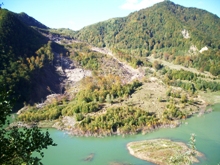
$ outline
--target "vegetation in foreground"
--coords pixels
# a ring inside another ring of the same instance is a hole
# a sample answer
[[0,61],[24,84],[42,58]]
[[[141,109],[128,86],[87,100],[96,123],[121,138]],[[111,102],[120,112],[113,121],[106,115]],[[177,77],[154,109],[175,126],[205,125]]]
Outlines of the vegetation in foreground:
[[48,132],[43,133],[37,128],[38,127],[18,129],[20,128],[14,126],[10,128],[8,119],[10,116],[11,111],[12,113],[12,103],[9,99],[9,92],[7,92],[3,89],[1,89],[0,96],[0,115],[1,113],[0,120],[0,164],[5,165],[17,165],[42,164],[40,161],[42,159],[37,156],[36,157],[31,154],[36,153],[37,153],[42,157],[44,156],[43,149],[47,149],[48,146],[54,146],[56,145],[51,138]]

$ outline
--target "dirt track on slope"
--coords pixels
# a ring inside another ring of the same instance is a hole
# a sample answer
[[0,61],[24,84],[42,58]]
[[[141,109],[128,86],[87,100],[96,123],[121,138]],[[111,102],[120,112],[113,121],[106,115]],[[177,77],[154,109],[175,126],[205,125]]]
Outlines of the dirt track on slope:
[[118,65],[122,65],[120,66],[125,69],[128,73],[132,75],[130,79],[130,81],[137,79],[140,79],[144,77],[144,73],[139,70],[141,69],[135,69],[129,65],[124,62],[121,61],[117,58],[115,56],[110,50],[104,48],[92,47],[91,49],[94,51],[110,56],[120,64]]

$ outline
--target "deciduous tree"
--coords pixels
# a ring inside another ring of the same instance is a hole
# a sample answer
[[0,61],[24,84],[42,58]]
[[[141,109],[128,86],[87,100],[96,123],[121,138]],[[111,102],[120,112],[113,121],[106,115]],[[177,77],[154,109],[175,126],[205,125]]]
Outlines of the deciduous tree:
[[45,156],[41,149],[47,149],[48,146],[54,146],[56,145],[53,141],[48,132],[44,133],[40,131],[40,129],[36,127],[30,128],[19,128],[15,126],[9,126],[9,122],[7,119],[9,116],[11,112],[12,106],[12,102],[11,102],[9,97],[9,93],[4,90],[0,90],[0,164],[5,165],[16,165],[25,164],[23,165],[33,164],[35,165],[42,164],[39,157],[35,157],[31,154],[34,153],[32,152],[39,153],[41,157]]

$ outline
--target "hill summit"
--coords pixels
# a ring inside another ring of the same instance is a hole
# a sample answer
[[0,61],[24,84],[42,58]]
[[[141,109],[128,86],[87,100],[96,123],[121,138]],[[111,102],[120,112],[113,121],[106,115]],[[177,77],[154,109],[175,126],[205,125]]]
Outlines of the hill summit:
[[[219,66],[219,62],[215,68],[211,67],[213,63],[206,59],[212,59],[215,61],[219,61],[218,57],[220,46],[219,37],[220,39],[220,19],[215,15],[204,10],[193,8],[187,8],[176,4],[170,1],[164,1],[153,6],[130,14],[126,17],[120,18],[115,18],[102,22],[97,23],[83,28],[74,35],[76,39],[87,42],[99,47],[107,47],[113,50],[123,52],[130,55],[135,58],[140,57],[145,57],[154,54],[182,65],[187,65],[202,70],[208,71],[215,75],[220,74]],[[185,56],[191,56],[186,58],[193,63],[188,64],[185,60]],[[203,52],[204,56],[196,56]],[[203,51],[204,49],[209,51]]]

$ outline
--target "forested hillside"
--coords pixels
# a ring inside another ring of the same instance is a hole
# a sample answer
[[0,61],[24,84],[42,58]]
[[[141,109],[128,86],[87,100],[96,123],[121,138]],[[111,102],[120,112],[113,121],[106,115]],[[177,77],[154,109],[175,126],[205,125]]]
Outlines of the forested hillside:
[[52,49],[54,44],[35,30],[29,27],[23,22],[18,19],[18,15],[2,8],[0,11],[0,64],[0,83],[7,85],[8,90],[10,89],[14,92],[14,96],[19,104],[24,102],[29,103],[33,103],[40,100],[48,94],[51,93],[45,89],[48,87],[52,88],[55,92],[55,86],[60,80],[53,80],[56,82],[47,82],[45,76],[46,72],[51,74],[51,77],[56,77],[52,67],[54,56]]
[[[85,27],[76,33],[75,37],[76,39],[90,43],[99,47],[106,47],[111,48],[112,51],[124,54],[121,58],[125,59],[126,61],[130,62],[132,58],[143,57],[149,56],[151,54],[155,54],[155,56],[171,61],[175,63],[196,68],[202,71],[208,71],[215,75],[220,75],[220,65],[219,61],[220,55],[220,44],[219,40],[220,36],[220,19],[215,15],[203,10],[195,8],[186,8],[169,1],[165,1],[155,5],[152,7],[148,8],[132,13],[126,17],[122,18],[116,18]],[[200,52],[198,51],[207,45],[208,51]]]
[[194,8],[186,8],[169,1],[164,1],[153,6],[133,13],[123,18],[115,18],[89,26],[85,27],[79,31],[72,31],[68,29],[50,29],[24,13],[16,14],[4,9],[0,9],[0,83],[7,85],[7,90],[11,89],[14,93],[12,97],[17,99],[17,109],[22,108],[17,119],[25,123],[45,123],[57,128],[66,130],[77,136],[103,136],[117,134],[126,134],[149,131],[159,127],[178,126],[180,120],[189,117],[195,113],[205,113],[203,109],[208,103],[200,94],[216,92],[220,90],[219,76],[220,72],[220,18],[206,11]]
[[37,27],[43,29],[50,29],[48,27],[38,21],[32,17],[23,12],[21,12],[23,13],[15,14],[17,17],[19,19],[26,24],[26,25],[31,26]]

